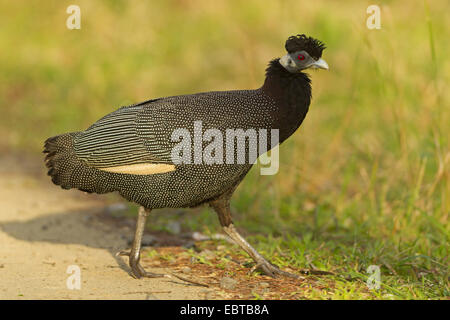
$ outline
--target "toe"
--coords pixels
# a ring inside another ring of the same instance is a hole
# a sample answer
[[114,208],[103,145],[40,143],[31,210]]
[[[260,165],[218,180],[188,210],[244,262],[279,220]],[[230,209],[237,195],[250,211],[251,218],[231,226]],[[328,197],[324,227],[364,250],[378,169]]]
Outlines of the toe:
[[117,256],[130,256],[130,252],[131,251],[123,250],[118,252],[114,255]]
[[153,278],[161,278],[166,276],[163,274],[153,273],[149,272],[145,272],[144,277]]

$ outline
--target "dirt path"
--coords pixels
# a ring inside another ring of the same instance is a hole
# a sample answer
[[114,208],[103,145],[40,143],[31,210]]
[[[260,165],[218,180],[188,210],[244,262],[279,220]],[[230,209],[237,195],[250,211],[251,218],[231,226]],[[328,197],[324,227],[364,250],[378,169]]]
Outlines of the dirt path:
[[[167,278],[138,280],[131,277],[128,272],[127,260],[115,257],[114,253],[121,249],[127,248],[127,238],[132,235],[129,228],[121,228],[100,218],[105,206],[101,199],[75,191],[66,191],[52,185],[48,179],[44,179],[43,170],[29,170],[16,163],[15,159],[0,159],[1,166],[0,179],[0,299],[191,299],[205,299],[205,288],[188,285],[177,280]],[[66,283],[69,276],[66,269],[73,264],[81,269],[81,290],[68,290]],[[143,265],[148,271],[164,273],[164,269],[153,268]]]

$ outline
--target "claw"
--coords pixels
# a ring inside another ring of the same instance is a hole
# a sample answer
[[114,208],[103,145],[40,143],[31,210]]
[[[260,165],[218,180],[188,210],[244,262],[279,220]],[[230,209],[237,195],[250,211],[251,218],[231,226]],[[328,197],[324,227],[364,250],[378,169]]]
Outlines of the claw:
[[129,259],[129,263],[131,270],[131,274],[134,278],[139,279],[143,277],[154,278],[165,277],[168,275],[155,273],[145,271],[145,269],[140,265],[139,260],[136,261],[131,255],[131,251],[123,250],[116,253],[116,256],[127,256],[131,259]]
[[278,276],[283,276],[292,278],[297,279],[305,279],[304,277],[299,275],[280,270],[280,269],[266,260],[262,260],[250,269],[249,274],[255,273],[254,272],[259,269],[266,275],[275,278]]
[[118,252],[114,255],[117,257],[118,256],[130,256],[130,251],[123,250]]
[[249,270],[249,274],[252,274],[258,270],[264,271],[263,272],[263,273],[271,277],[275,278],[276,276],[272,270],[268,267],[269,265],[271,266],[269,262],[265,261],[261,262],[259,262]]

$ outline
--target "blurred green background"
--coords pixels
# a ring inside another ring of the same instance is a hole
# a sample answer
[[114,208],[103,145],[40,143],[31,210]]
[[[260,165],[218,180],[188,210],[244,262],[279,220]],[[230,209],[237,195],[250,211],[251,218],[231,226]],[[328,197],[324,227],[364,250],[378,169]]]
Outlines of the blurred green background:
[[[320,268],[363,276],[368,264],[382,265],[386,283],[381,291],[367,293],[362,286],[335,279],[329,292],[311,290],[311,297],[358,298],[433,298],[449,296],[448,271],[450,188],[449,180],[450,68],[449,53],[450,25],[448,21],[449,4],[447,0],[419,1],[377,1],[381,8],[381,30],[368,30],[366,8],[374,1],[194,1],[188,0],[154,1],[1,1],[0,27],[0,153],[12,152],[32,156],[41,152],[43,142],[47,137],[66,132],[83,130],[99,118],[121,106],[152,98],[214,90],[258,88],[263,82],[265,68],[270,59],[284,55],[284,42],[290,35],[304,33],[322,40],[328,46],[323,55],[330,67],[329,71],[312,72],[313,102],[304,124],[280,149],[280,172],[273,177],[259,176],[259,170],[253,170],[237,191],[233,203],[236,223],[252,234],[262,252],[274,256],[278,247],[294,252],[292,256],[280,258],[277,263],[303,267],[311,263]],[[190,217],[185,223],[212,231],[219,230],[215,216],[206,209]],[[66,29],[66,7],[75,3],[81,7],[81,30]]]

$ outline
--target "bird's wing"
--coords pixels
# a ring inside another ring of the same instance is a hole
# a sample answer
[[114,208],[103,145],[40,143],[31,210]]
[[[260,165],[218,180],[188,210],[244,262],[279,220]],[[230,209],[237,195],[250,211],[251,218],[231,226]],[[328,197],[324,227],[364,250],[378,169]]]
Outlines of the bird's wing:
[[[78,158],[84,161],[90,166],[101,170],[119,173],[147,174],[167,172],[175,169],[170,158],[170,149],[164,148],[158,143],[158,139],[157,128],[153,128],[148,126],[140,119],[140,115],[145,105],[155,103],[159,100],[155,100],[127,107],[123,107],[107,115],[99,120],[86,130],[75,136],[74,141],[74,150]],[[153,144],[151,140],[157,141]]]
[[[175,170],[171,155],[173,148],[178,142],[172,140],[172,133],[177,129],[187,129],[193,138],[194,122],[201,121],[203,130],[214,128],[223,131],[230,125],[245,129],[250,123],[243,122],[241,115],[248,104],[255,99],[246,92],[235,91],[237,92],[213,92],[151,100],[138,104],[121,108],[99,120],[86,130],[77,135],[74,139],[74,147],[76,155],[90,166],[106,171],[121,173],[129,173],[144,174],[139,172],[157,173]],[[243,108],[237,112],[233,112],[233,108]],[[256,119],[256,114],[252,118]]]

